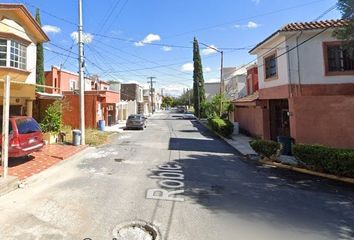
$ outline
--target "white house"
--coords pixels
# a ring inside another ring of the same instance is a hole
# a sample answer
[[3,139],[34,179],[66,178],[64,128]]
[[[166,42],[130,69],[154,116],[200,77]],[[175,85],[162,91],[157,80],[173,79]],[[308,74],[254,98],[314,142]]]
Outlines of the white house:
[[[328,20],[324,21],[287,24],[269,36],[249,52],[257,56],[259,88],[259,95],[255,101],[254,109],[260,108],[262,123],[262,137],[275,140],[279,136],[290,136],[298,143],[321,144],[337,147],[354,148],[354,125],[352,121],[354,117],[354,59],[343,46],[344,42],[340,41],[333,36],[333,30],[346,26],[350,22],[343,20]],[[244,116],[237,116],[238,119],[251,120]],[[247,114],[254,114],[249,111]]]

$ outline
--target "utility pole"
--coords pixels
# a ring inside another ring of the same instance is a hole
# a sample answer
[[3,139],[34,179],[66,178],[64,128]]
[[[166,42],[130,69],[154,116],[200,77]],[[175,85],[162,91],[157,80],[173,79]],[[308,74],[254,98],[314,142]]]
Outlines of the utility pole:
[[224,53],[223,51],[216,48],[200,42],[200,44],[206,46],[208,48],[212,49],[221,54],[221,60],[220,77],[220,110],[219,112],[221,118],[223,104],[222,99],[222,97],[224,92],[224,88],[223,71],[223,63]]
[[150,84],[150,89],[151,105],[152,105],[151,108],[152,114],[153,114],[155,110],[154,106],[154,102],[153,97],[154,97],[153,84],[157,82],[152,80],[157,78],[155,77],[149,77],[147,78],[151,80],[147,82]]
[[3,178],[6,178],[8,174],[8,153],[9,125],[9,117],[10,97],[10,76],[6,76],[5,78],[4,85],[3,103],[2,130],[2,145],[1,158],[3,170],[3,175],[2,173]]
[[222,100],[223,100],[224,88],[223,69],[223,51],[220,51],[221,56],[221,60],[220,77],[220,118],[222,114],[223,103]]
[[80,88],[79,92],[80,106],[80,121],[81,141],[81,145],[85,145],[85,106],[84,99],[85,95],[84,68],[84,52],[83,31],[83,27],[82,6],[82,0],[78,0],[78,15],[79,13],[78,19],[79,23],[78,24],[78,37],[79,65],[79,78]]

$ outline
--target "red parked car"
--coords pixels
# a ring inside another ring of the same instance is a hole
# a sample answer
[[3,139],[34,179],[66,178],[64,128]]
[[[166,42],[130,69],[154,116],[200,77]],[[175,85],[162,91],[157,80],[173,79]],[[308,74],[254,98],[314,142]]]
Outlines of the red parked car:
[[[11,116],[9,119],[9,148],[8,153],[9,157],[21,157],[26,156],[32,153],[41,149],[44,145],[43,137],[42,132],[38,123],[32,117],[24,116]],[[0,128],[2,133],[2,119],[0,119]],[[2,139],[0,137],[0,143],[2,143]]]

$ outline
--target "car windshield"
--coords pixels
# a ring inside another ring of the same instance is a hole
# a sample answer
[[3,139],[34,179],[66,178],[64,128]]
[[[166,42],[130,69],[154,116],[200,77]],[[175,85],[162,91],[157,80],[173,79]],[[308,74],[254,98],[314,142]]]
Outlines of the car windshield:
[[41,131],[41,130],[38,124],[34,119],[30,118],[21,118],[16,120],[16,124],[18,129],[19,134],[24,134],[36,132]]
[[142,116],[136,115],[132,115],[127,118],[130,120],[141,120],[142,118]]

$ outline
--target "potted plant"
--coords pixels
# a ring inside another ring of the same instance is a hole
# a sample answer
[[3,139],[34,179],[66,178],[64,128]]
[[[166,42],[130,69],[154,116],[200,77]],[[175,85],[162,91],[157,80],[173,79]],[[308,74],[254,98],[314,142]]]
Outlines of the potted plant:
[[58,135],[62,126],[62,112],[61,101],[57,100],[51,104],[45,111],[45,115],[42,122],[41,121],[40,126],[44,134],[43,135],[43,139],[49,144],[57,143]]

